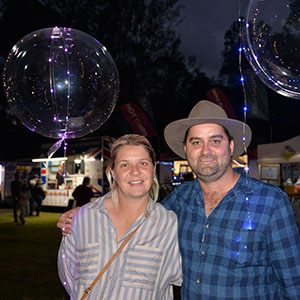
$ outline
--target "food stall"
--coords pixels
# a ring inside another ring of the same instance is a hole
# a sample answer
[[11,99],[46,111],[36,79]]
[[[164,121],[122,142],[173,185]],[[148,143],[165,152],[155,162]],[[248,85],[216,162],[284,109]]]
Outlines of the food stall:
[[[84,177],[87,176],[91,179],[91,185],[95,198],[104,194],[108,188],[108,184],[105,175],[105,171],[109,158],[111,145],[114,139],[110,137],[102,137],[99,146],[93,147],[85,151],[64,156],[66,157],[42,158],[36,158],[31,160],[35,163],[40,163],[40,172],[43,183],[43,188],[46,192],[46,196],[42,203],[43,206],[67,207],[70,208],[74,202],[72,195],[75,188],[82,183]],[[55,185],[56,179],[56,175],[60,166],[62,165],[64,181],[57,189]]]
[[300,183],[300,136],[296,136],[296,137],[277,143],[262,144],[257,146],[257,160],[259,168],[260,179],[284,188],[284,189],[290,197],[293,202],[296,198],[300,198],[300,190],[298,187],[298,183]]

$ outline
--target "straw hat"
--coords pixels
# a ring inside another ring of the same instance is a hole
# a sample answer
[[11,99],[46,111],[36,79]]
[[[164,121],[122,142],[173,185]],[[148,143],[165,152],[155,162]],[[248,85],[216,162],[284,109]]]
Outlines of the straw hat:
[[[251,140],[252,133],[250,127],[246,124],[240,121],[233,119],[229,119],[223,108],[216,104],[207,100],[200,100],[194,107],[187,118],[175,121],[166,126],[164,132],[164,136],[167,143],[171,150],[182,158],[186,158],[184,150],[184,137],[186,132],[191,126],[208,123],[218,124],[225,127],[233,138],[234,142],[234,148],[233,157],[236,157],[242,154],[249,145]],[[245,141],[242,140],[245,136]]]

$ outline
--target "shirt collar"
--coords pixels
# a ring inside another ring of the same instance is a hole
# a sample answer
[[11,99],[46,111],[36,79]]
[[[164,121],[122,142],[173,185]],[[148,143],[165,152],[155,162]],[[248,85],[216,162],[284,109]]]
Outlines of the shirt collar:
[[[236,193],[251,194],[254,192],[253,181],[249,174],[245,172],[245,170],[241,168],[234,168],[233,170],[240,175],[240,177],[232,190],[232,191]],[[192,191],[195,195],[201,195],[203,199],[202,191],[198,179],[196,178],[190,185],[190,187]]]
[[246,194],[251,194],[254,192],[253,181],[249,174],[245,172],[245,170],[241,168],[234,168],[234,171],[239,174],[241,175],[239,179],[233,189],[234,192],[240,192]]
[[[109,197],[110,195],[110,193],[105,194],[103,197],[102,197],[100,202],[99,203],[99,211],[102,213],[107,213],[107,212],[104,205],[105,198]],[[150,197],[149,198],[146,210],[145,211],[145,215],[147,211],[149,215],[154,208],[155,204],[154,200]]]

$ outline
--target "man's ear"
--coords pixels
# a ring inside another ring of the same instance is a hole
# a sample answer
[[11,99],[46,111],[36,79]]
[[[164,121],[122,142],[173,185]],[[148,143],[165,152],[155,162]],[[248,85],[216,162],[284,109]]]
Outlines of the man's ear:
[[234,141],[233,138],[230,142],[230,149],[231,157],[233,157],[234,149]]

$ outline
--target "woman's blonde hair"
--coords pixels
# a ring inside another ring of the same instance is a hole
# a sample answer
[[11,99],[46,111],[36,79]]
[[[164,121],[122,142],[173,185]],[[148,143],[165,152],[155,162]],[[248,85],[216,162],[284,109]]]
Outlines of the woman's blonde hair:
[[[118,195],[117,190],[118,186],[117,182],[113,178],[111,172],[114,168],[115,160],[118,152],[122,147],[127,146],[142,146],[148,152],[153,164],[154,169],[155,167],[155,153],[153,148],[148,140],[143,136],[136,134],[126,134],[117,139],[112,145],[111,152],[111,156],[110,160],[106,169],[106,175],[110,186],[111,194],[112,199],[116,207],[118,204]],[[156,202],[158,198],[159,189],[159,185],[158,180],[155,173],[150,191],[150,197]]]

